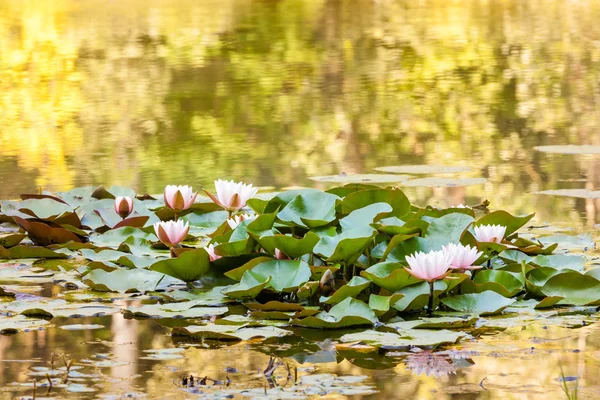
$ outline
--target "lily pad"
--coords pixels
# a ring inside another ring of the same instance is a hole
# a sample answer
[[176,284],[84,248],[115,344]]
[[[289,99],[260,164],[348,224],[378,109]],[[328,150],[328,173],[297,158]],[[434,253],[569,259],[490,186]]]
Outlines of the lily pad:
[[557,296],[564,297],[564,302],[577,305],[593,305],[600,304],[600,281],[592,276],[573,271],[569,271],[554,275],[548,279],[542,288],[541,291],[548,296]]
[[396,293],[389,296],[371,294],[369,298],[369,306],[375,313],[379,317],[383,315],[389,311],[395,303],[396,303],[405,295],[400,293]]
[[14,334],[21,331],[41,330],[52,326],[48,321],[41,319],[30,318],[22,315],[17,315],[12,317],[6,317],[0,318],[0,334],[5,335]]
[[385,174],[350,174],[342,173],[344,174],[310,177],[309,179],[320,182],[348,184],[353,183],[398,183],[411,178],[407,175]]
[[261,339],[278,338],[291,334],[292,332],[271,326],[257,327],[248,327],[232,325],[213,325],[202,326],[200,325],[195,325],[184,327],[177,327],[173,329],[172,336],[189,336],[198,339],[231,340],[232,341],[244,341],[261,338]]
[[202,307],[199,302],[191,301],[186,302],[163,304],[145,304],[138,306],[129,306],[121,311],[127,318],[205,318],[222,315],[228,312],[228,307]]
[[400,165],[398,166],[387,166],[375,168],[376,171],[391,173],[412,174],[438,174],[457,173],[461,173],[470,172],[473,168],[466,166],[438,165]]
[[210,258],[207,252],[202,248],[196,250],[184,252],[176,258],[172,258],[159,261],[153,264],[149,268],[150,271],[156,271],[186,282],[193,282],[200,279],[209,271],[210,265]]
[[359,294],[370,285],[370,281],[364,278],[358,276],[354,276],[348,283],[340,288],[334,292],[334,294],[328,297],[321,297],[319,301],[322,303],[331,304],[335,304],[339,303],[347,298],[351,297],[355,297]]
[[340,224],[342,231],[352,229],[362,225],[367,226],[384,216],[389,214],[393,209],[388,203],[374,203],[353,211],[347,216],[340,220]]
[[483,184],[487,182],[487,178],[450,178],[432,177],[424,178],[408,180],[401,183],[403,186],[418,187],[457,187],[477,185]]
[[413,329],[414,330],[399,331],[398,333],[382,332],[371,330],[348,334],[341,337],[341,342],[359,342],[368,344],[383,348],[388,350],[399,349],[416,346],[435,346],[447,344],[453,344],[459,341],[460,339],[469,336],[465,333],[461,331]]
[[480,293],[457,295],[441,299],[441,302],[448,307],[456,311],[473,313],[483,315],[496,314],[502,312],[507,307],[516,301],[513,299],[509,299],[493,291],[488,290]]
[[270,282],[266,287],[278,292],[288,292],[292,291],[309,280],[311,276],[311,272],[310,268],[306,262],[299,260],[269,260],[261,263],[244,274],[245,275],[249,273],[255,277],[257,281],[265,281],[270,277]]
[[105,292],[111,291],[118,292],[128,292],[135,291],[144,292],[161,290],[176,282],[175,280],[161,273],[153,271],[138,269],[131,270],[123,269],[119,269],[111,272],[107,272],[101,269],[97,269],[90,272],[83,277],[83,282],[94,290]]
[[330,262],[341,262],[350,263],[356,260],[364,250],[372,243],[377,231],[369,227],[359,227],[345,231],[338,235],[332,237],[328,236],[323,236],[314,248],[314,252],[326,258]]
[[374,265],[366,270],[361,271],[361,275],[381,287],[391,292],[395,292],[405,287],[421,282],[421,281],[414,277],[405,269],[405,265],[397,262],[383,262]]
[[287,204],[277,215],[278,219],[287,223],[303,227],[314,228],[328,224],[336,219],[335,210],[336,203],[340,198],[335,195],[318,191],[320,192],[313,192],[300,194]]
[[346,328],[352,326],[373,325],[377,320],[375,313],[364,303],[358,300],[349,297],[331,308],[330,312],[321,312],[314,316],[310,316],[302,319],[294,319],[290,322],[294,325],[311,328],[318,328],[331,329]]
[[600,198],[600,190],[580,189],[557,189],[555,190],[548,190],[535,192],[535,194],[557,196],[572,197],[588,199],[596,199]]
[[409,213],[411,209],[411,206],[409,201],[405,194],[399,189],[368,189],[354,192],[348,195],[343,199],[342,206],[342,212],[348,214],[352,212],[377,203],[386,203],[392,207],[392,212],[388,216],[394,216],[401,218]]

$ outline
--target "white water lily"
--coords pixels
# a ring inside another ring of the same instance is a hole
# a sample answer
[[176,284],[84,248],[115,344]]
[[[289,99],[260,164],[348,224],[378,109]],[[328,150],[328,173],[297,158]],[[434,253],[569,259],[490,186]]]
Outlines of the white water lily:
[[181,220],[176,221],[166,221],[156,222],[154,225],[154,229],[157,236],[162,243],[169,247],[175,247],[185,239],[190,229],[189,222],[184,222]]
[[506,226],[498,225],[481,225],[479,226],[475,226],[474,229],[475,237],[478,242],[487,242],[500,243],[504,238],[506,231]]
[[258,191],[252,184],[245,184],[241,182],[228,181],[219,179],[214,182],[215,183],[216,195],[213,195],[206,191],[207,195],[217,204],[229,211],[236,211],[246,206],[246,202],[255,196]]
[[451,243],[443,247],[443,251],[450,256],[450,261],[452,268],[464,270],[469,270],[482,268],[479,266],[473,266],[474,262],[484,253],[478,251],[476,247],[466,246],[459,244]]
[[431,251],[427,253],[418,252],[406,257],[406,261],[410,267],[405,269],[416,278],[431,282],[444,278],[448,273],[451,268],[451,263],[449,254],[441,250],[439,251]]
[[256,215],[243,214],[239,214],[232,217],[227,220],[228,225],[229,225],[232,230],[237,228],[238,225],[242,222],[246,220],[252,220],[256,218]]

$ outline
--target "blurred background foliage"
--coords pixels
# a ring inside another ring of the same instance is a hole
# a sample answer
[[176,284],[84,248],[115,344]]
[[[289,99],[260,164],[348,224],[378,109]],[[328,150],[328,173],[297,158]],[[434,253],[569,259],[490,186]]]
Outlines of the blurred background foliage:
[[593,226],[600,219],[599,200],[568,199],[528,194],[537,190],[599,186],[598,156],[569,156],[540,153],[531,149],[538,144],[599,144],[600,3],[590,1],[508,1],[272,0],[140,1],[0,0],[0,198],[43,189],[53,191],[94,184],[131,186],[140,192],[159,193],[165,184],[182,183],[210,187],[216,177],[242,179],[260,185],[280,187],[312,185],[309,176],[342,173],[371,173],[376,166],[419,163],[473,166],[475,175],[489,178],[488,184],[464,188],[406,190],[415,202],[447,205],[491,199],[493,207],[505,207],[515,212],[537,211],[543,219]]

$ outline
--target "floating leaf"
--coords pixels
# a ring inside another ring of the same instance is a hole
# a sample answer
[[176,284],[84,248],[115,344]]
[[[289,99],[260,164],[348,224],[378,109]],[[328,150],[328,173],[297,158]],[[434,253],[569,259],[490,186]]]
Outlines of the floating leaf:
[[404,186],[419,187],[456,187],[476,185],[482,184],[487,182],[487,178],[450,178],[431,177],[427,178],[424,178],[408,180],[401,183]]
[[[430,292],[429,283],[421,281],[421,282],[413,285],[404,287],[396,292],[404,295],[405,296],[393,305],[393,308],[399,311],[410,311],[424,308],[428,303]],[[447,290],[448,286],[444,281],[436,281],[434,284],[434,307],[437,301],[437,297],[442,293]]]
[[9,248],[18,245],[23,239],[27,237],[27,235],[18,233],[8,233],[10,234],[5,234],[0,236],[0,246],[4,247],[5,248]]
[[534,192],[536,194],[557,196],[572,197],[588,199],[600,199],[600,190],[580,189],[557,189],[555,190],[550,190]]
[[364,278],[358,276],[354,276],[347,284],[341,287],[337,290],[331,296],[327,297],[321,297],[319,301],[322,303],[331,304],[335,304],[339,303],[347,298],[351,297],[355,297],[361,292],[369,286],[371,282]]
[[359,342],[377,346],[388,350],[399,349],[416,346],[434,346],[446,344],[454,344],[462,338],[468,336],[464,332],[445,330],[435,330],[416,329],[412,330],[400,331],[399,333],[381,332],[370,330],[354,333],[344,335],[339,339],[343,342]]
[[253,274],[248,269],[243,275],[239,283],[223,289],[222,293],[229,297],[237,299],[254,299],[270,282],[272,278],[270,275],[265,280],[263,276],[258,277]]
[[314,328],[320,328],[331,329],[344,328],[352,326],[373,325],[377,320],[375,313],[364,303],[358,300],[349,297],[331,308],[330,312],[321,312],[314,316],[307,317],[302,319],[293,319],[292,324],[305,327]]
[[366,270],[361,271],[361,275],[381,287],[391,292],[395,292],[404,287],[412,285],[421,282],[421,281],[414,277],[405,269],[405,265],[395,262],[383,262],[374,265]]
[[466,166],[436,165],[400,165],[398,166],[388,166],[375,168],[375,170],[383,172],[393,173],[418,174],[436,174],[457,173],[470,172],[473,168]]
[[330,262],[341,262],[350,263],[357,259],[364,250],[372,243],[377,231],[369,227],[360,227],[345,231],[338,235],[332,237],[328,236],[323,236],[314,248],[314,252],[326,258]]
[[102,291],[127,292],[134,291],[145,292],[159,290],[163,289],[176,282],[172,279],[161,273],[153,271],[138,269],[130,270],[124,269],[120,269],[110,272],[103,271],[102,269],[97,269],[92,271],[83,277],[83,282],[94,290]]
[[456,311],[473,313],[482,315],[491,314],[496,314],[502,312],[507,307],[516,301],[513,299],[509,299],[493,291],[483,291],[485,292],[451,296],[441,299],[441,302],[448,307]]
[[299,260],[270,260],[261,263],[246,272],[244,275],[249,273],[255,277],[257,281],[265,281],[270,277],[270,282],[266,287],[278,292],[288,292],[292,291],[309,280],[311,276],[311,272],[310,268],[306,262]]
[[13,317],[6,317],[0,318],[0,334],[5,335],[14,334],[21,331],[41,330],[52,326],[48,321],[41,319],[28,318],[28,317],[21,315],[17,315]]
[[361,226],[367,226],[376,221],[385,215],[388,215],[393,209],[388,203],[374,203],[353,211],[347,216],[340,220],[340,224],[342,231],[352,229]]
[[378,317],[383,315],[389,311],[395,303],[397,303],[405,295],[400,293],[395,293],[390,296],[386,296],[371,294],[369,298],[369,306],[375,313]]
[[322,176],[310,177],[309,179],[319,182],[336,183],[376,183],[398,183],[411,178],[407,175],[385,174],[348,174],[344,173],[337,175]]
[[305,254],[313,253],[312,252],[315,246],[319,241],[320,238],[314,233],[309,231],[301,238],[296,238],[291,236],[278,234],[267,236],[263,236],[256,241],[266,250],[272,255],[277,248],[290,258],[297,258]]
[[569,271],[554,275],[547,280],[541,290],[546,296],[557,296],[564,297],[564,302],[577,305],[595,305],[600,304],[600,281],[592,276],[573,271]]
[[533,218],[535,214],[531,214],[526,216],[518,217],[512,215],[505,211],[499,210],[490,213],[484,216],[475,222],[473,226],[490,225],[501,225],[506,227],[506,231],[505,236],[509,236],[523,226]]
[[54,251],[43,247],[33,246],[18,245],[7,249],[1,246],[0,247],[0,259],[19,259],[36,258],[57,259],[61,259],[68,258],[68,255],[60,253]]
[[177,257],[159,261],[153,264],[149,268],[150,270],[159,272],[170,276],[185,282],[193,282],[200,279],[202,277],[207,273],[210,267],[210,258],[207,252],[202,248],[191,251],[186,251]]
[[58,227],[53,227],[42,222],[29,221],[16,216],[13,218],[16,223],[27,232],[30,239],[35,243],[41,245],[48,245],[58,243],[65,243],[70,241],[79,242],[83,241],[78,236],[68,230]]
[[394,216],[401,218],[409,213],[411,209],[411,206],[409,201],[405,194],[399,189],[370,189],[351,193],[344,198],[342,204],[342,212],[347,214],[373,204],[382,203],[386,203],[392,207],[392,211],[389,216]]
[[476,272],[475,278],[472,281],[468,279],[464,281],[461,286],[462,293],[479,293],[491,290],[505,297],[512,297],[524,289],[524,281],[522,281],[522,277],[518,278],[516,274],[501,270],[483,270]]
[[255,327],[241,327],[234,325],[213,325],[202,326],[195,325],[184,327],[177,327],[173,329],[172,336],[189,336],[198,339],[208,339],[223,340],[244,341],[261,338],[265,339],[282,337],[291,334],[291,332],[273,326]]
[[281,221],[303,227],[314,228],[328,224],[336,219],[335,210],[336,203],[340,198],[335,195],[318,191],[320,192],[313,192],[300,194],[291,201],[277,214],[277,218]]
[[122,310],[122,312],[126,318],[207,318],[213,316],[218,316],[227,313],[229,309],[226,307],[202,307],[199,302],[191,301],[186,302],[165,304],[145,304],[138,306],[130,306]]

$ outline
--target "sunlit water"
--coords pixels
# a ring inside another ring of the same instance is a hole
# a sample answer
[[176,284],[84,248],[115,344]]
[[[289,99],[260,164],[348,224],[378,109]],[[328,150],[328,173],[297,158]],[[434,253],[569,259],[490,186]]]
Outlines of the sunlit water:
[[[486,177],[486,184],[449,188],[406,188],[409,198],[418,204],[474,204],[489,198],[492,208],[504,208],[515,213],[537,212],[536,221],[595,235],[600,221],[600,199],[537,195],[538,191],[567,188],[600,189],[600,155],[552,154],[533,150],[538,145],[600,145],[600,5],[592,1],[394,1],[388,0],[194,1],[0,0],[0,198],[13,198],[24,192],[65,190],[76,186],[117,184],[156,194],[168,183],[181,183],[209,187],[215,178],[232,178],[278,188],[313,185],[310,176],[346,173],[372,173],[377,166],[407,164],[468,165],[474,169],[464,177]],[[341,376],[368,376],[360,384],[378,391],[372,398],[558,398],[561,363],[569,377],[580,375],[581,396],[599,397],[600,332],[594,325],[576,330],[534,327],[526,332],[508,332],[465,345],[467,360],[459,363],[456,373],[438,378],[414,375],[399,358],[390,357],[370,363],[382,369],[364,369],[360,360],[346,360],[329,350],[310,349],[306,355],[321,351],[320,358],[284,357],[303,374],[332,373]],[[269,349],[240,345],[210,350],[198,342],[179,353],[183,358],[167,361],[146,360],[144,350],[179,347],[159,324],[113,316],[81,322],[103,324],[105,329],[70,332],[56,328],[0,338],[0,396],[31,395],[31,388],[15,389],[10,383],[31,383],[30,366],[47,366],[52,354],[66,353],[79,364],[105,357],[123,365],[82,368],[83,373],[96,374],[84,383],[102,394],[146,393],[154,397],[180,398],[185,394],[179,381],[186,374],[231,380],[232,388],[265,386],[254,374],[267,366]],[[48,396],[66,396],[64,391],[53,390]]]

